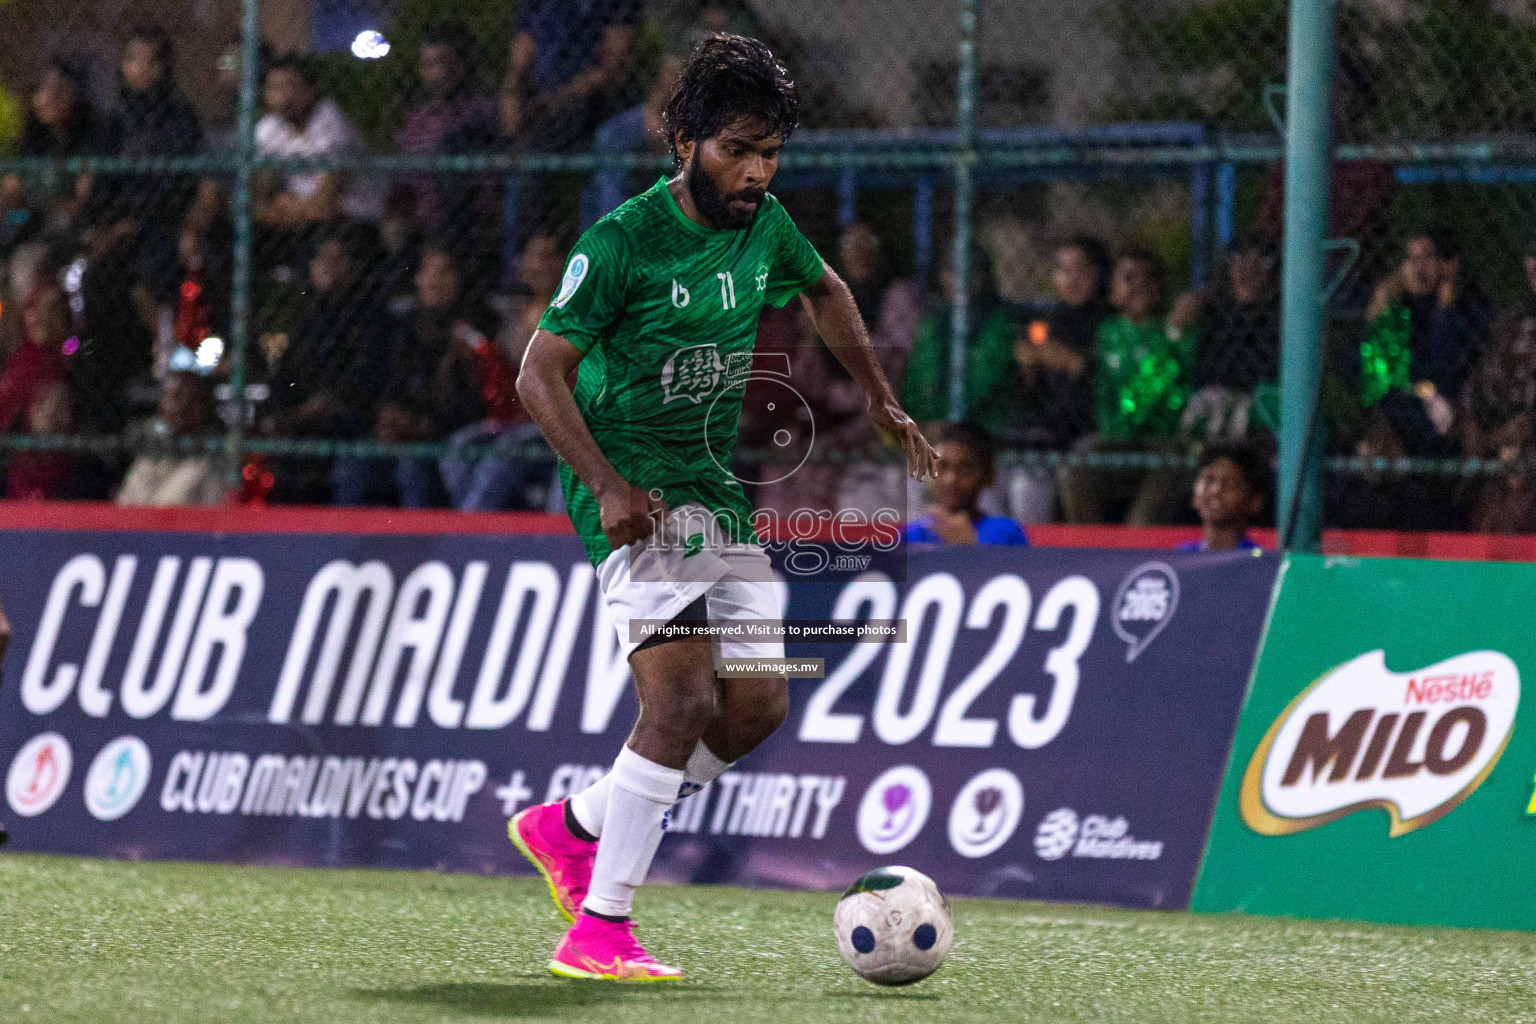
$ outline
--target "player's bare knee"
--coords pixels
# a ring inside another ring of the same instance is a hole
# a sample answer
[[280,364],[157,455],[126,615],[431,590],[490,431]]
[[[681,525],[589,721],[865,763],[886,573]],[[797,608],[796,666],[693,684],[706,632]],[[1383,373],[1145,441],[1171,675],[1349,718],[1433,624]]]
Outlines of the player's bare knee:
[[783,677],[770,681],[766,680],[755,695],[747,713],[747,727],[745,731],[760,743],[780,727],[787,716],[789,701],[787,682]]
[[642,698],[641,728],[650,735],[684,744],[690,749],[702,734],[716,712],[716,692],[711,680],[689,678],[685,676],[674,681],[673,686],[651,688]]

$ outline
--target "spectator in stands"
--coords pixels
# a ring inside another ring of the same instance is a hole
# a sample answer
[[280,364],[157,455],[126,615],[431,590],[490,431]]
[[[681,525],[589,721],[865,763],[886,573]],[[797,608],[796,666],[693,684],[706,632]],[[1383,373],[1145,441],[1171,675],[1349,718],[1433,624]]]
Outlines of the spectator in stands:
[[1099,325],[1113,313],[1106,299],[1113,262],[1103,241],[1080,235],[1058,245],[1053,256],[1052,282],[1054,301],[1039,319],[1029,322],[1025,335],[1017,340],[1013,349],[1024,380],[1026,412],[1025,441],[1033,447],[1065,448],[1091,428],[1093,407],[1090,367]]
[[[1087,454],[1136,451],[1164,455],[1178,455],[1177,429],[1188,398],[1198,301],[1191,294],[1182,295],[1168,314],[1163,316],[1164,265],[1159,257],[1149,252],[1133,249],[1117,259],[1111,286],[1111,302],[1119,314],[1099,325],[1094,359],[1095,433],[1082,439],[1076,447]],[[1111,506],[1129,502],[1124,521],[1137,526],[1165,522],[1172,515],[1180,488],[1179,473],[1168,469],[1120,469],[1064,467],[1059,475],[1060,500],[1069,523],[1106,522]]]
[[[838,252],[839,268],[866,325],[876,357],[889,381],[901,382],[923,313],[923,294],[917,282],[896,275],[878,233],[867,223],[857,222],[845,227],[839,238]],[[829,415],[825,424],[818,417],[816,445],[842,448],[874,455],[890,442],[871,426],[864,410],[868,401],[843,367],[812,331],[806,356],[815,358],[816,370],[824,379],[823,408]],[[896,464],[872,458],[827,467],[835,472],[835,508],[861,509],[871,514],[879,508],[905,508],[905,476]],[[804,382],[811,366],[795,369],[794,380]]]
[[[480,373],[474,345],[478,330],[463,298],[458,259],[446,245],[431,242],[423,249],[416,279],[416,308],[397,320],[391,334],[373,427],[373,438],[386,444],[441,440],[483,416]],[[393,478],[401,507],[424,508],[442,503],[442,485],[434,459],[406,456],[391,460],[346,457],[334,461],[334,497],[338,505],[368,504],[385,483],[386,463],[393,460]]]
[[[219,460],[209,455],[168,452],[152,454],[145,451],[134,460],[117,496],[117,504],[127,506],[215,506],[224,503],[227,490]],[[170,440],[201,437],[211,432],[216,424],[216,410],[212,385],[208,379],[192,373],[174,372],[166,376],[157,418],[152,427],[154,436]]]
[[499,102],[503,133],[537,149],[558,150],[587,147],[591,132],[603,117],[623,109],[622,99],[631,92],[631,71],[641,5],[635,0],[587,0],[579,5],[559,0],[532,0],[520,5],[518,29],[511,44],[508,68]]
[[40,272],[30,291],[22,300],[17,346],[10,354],[0,375],[0,432],[10,432],[36,399],[41,389],[64,379],[64,344],[71,332],[71,318],[65,294],[47,274]]
[[876,356],[889,380],[900,380],[922,318],[923,297],[917,282],[895,276],[880,237],[868,223],[856,222],[845,228],[839,237],[838,251],[842,274],[852,293],[868,331]]
[[[990,257],[979,247],[972,249],[970,269],[970,298],[964,382],[965,409],[968,420],[988,431],[994,438],[1007,439],[1017,435],[1022,408],[1022,387],[1013,352],[1016,313],[997,293]],[[956,286],[950,254],[939,274],[946,303],[930,313],[922,320],[905,370],[903,388],[903,406],[918,423],[937,426],[945,420],[948,409],[952,303]]]
[[[1098,238],[1079,236],[1065,240],[1054,249],[1052,275],[1053,301],[1030,320],[1014,343],[1014,355],[1024,385],[1022,443],[1034,448],[1065,449],[1092,428],[1093,407],[1091,363],[1099,325],[1112,313],[1106,298],[1113,264],[1108,249]],[[1020,466],[1002,473],[999,485],[1011,514],[1025,523],[1048,522],[1055,516],[1056,492],[1055,474],[1049,469]]]
[[[361,156],[367,150],[361,133],[331,98],[321,96],[316,67],[308,58],[290,55],[275,59],[265,72],[264,100],[267,111],[256,127],[256,150],[261,156],[325,157]],[[377,221],[383,196],[373,182],[337,170],[307,171],[288,172],[279,179],[267,174],[259,177],[254,214],[258,223],[285,230],[301,229],[343,216],[358,220]]]
[[[195,193],[196,184],[188,175],[113,175],[97,175],[92,187],[87,219],[90,229],[101,234],[96,244],[107,249],[120,244],[134,250],[133,263],[137,278],[159,305],[173,300],[177,283],[177,239],[179,227]],[[159,28],[138,28],[128,36],[121,59],[121,86],[107,126],[107,153],[128,158],[186,156],[196,154],[202,143],[202,129],[195,111],[176,86],[174,78],[174,49],[170,36]]]
[[[1482,533],[1536,533],[1536,483],[1521,462],[1531,454],[1536,436],[1536,309],[1528,305],[1522,312],[1502,315],[1494,324],[1491,347],[1468,380],[1459,417],[1467,456],[1500,460],[1508,465],[1507,471],[1477,484],[1471,512],[1470,528]],[[1536,263],[1530,256],[1526,264]]]
[[[12,457],[7,479],[6,496],[13,500],[63,500],[81,497],[78,488],[79,455],[68,451],[28,451],[15,453]],[[52,381],[40,387],[26,414],[31,432],[46,435],[65,435],[73,432],[74,420],[72,400],[66,386],[61,381]]]
[[[710,33],[730,33],[756,38],[762,29],[759,19],[745,3],[722,0],[686,0],[672,16],[653,27],[663,44],[657,72],[642,102],[603,121],[595,130],[592,149],[599,154],[652,152],[659,155],[668,151],[662,124],[662,112],[677,83],[681,68],[697,44]],[[634,185],[638,176],[625,168],[596,171],[582,196],[582,225],[584,229],[635,193]]]
[[[510,47],[508,66],[499,98],[500,127],[514,149],[535,152],[565,152],[589,150],[596,125],[634,103],[637,98],[632,70],[642,4],[637,0],[528,0],[518,5],[518,26]],[[515,280],[515,263],[529,234],[547,229],[558,191],[551,175],[513,175],[506,179],[503,196],[504,271]]]
[[[261,342],[269,367],[270,394],[257,425],[267,436],[312,438],[355,439],[371,433],[388,329],[376,294],[368,285],[364,272],[379,248],[368,226],[344,222],[326,229],[309,264],[309,285],[300,302],[291,333],[264,334]],[[323,468],[309,458],[277,461],[272,501],[329,501]]]
[[[85,72],[77,65],[62,58],[52,58],[47,64],[31,97],[29,110],[16,151],[17,156],[59,159],[105,153],[108,142],[105,125],[90,104]],[[90,192],[91,175],[58,175],[50,189],[44,182],[9,173],[0,179],[0,212],[30,209],[26,217],[7,218],[7,223],[18,222],[19,234],[31,234],[39,231],[63,234],[71,229]]]
[[1481,355],[1491,317],[1490,305],[1479,288],[1464,275],[1456,242],[1448,235],[1427,230],[1408,239],[1402,264],[1376,287],[1367,311],[1368,334],[1361,346],[1362,403],[1368,408],[1382,404],[1409,455],[1444,454],[1451,446],[1456,404],[1468,373]]
[[[236,36],[228,41],[215,61],[215,98],[211,104],[213,112],[205,127],[202,149],[205,155],[217,157],[233,155],[238,149],[238,108],[243,46],[240,38]],[[221,234],[228,233],[229,201],[233,180],[232,174],[205,175],[199,182],[195,198],[183,223],[183,250],[200,248],[217,225]],[[258,48],[257,82],[262,82],[265,67],[271,62],[272,54],[268,45],[263,41]]]
[[1197,390],[1183,416],[1184,433],[1194,433],[1202,423],[1206,440],[1242,439],[1247,433],[1255,388],[1279,381],[1280,313],[1272,248],[1265,237],[1254,235],[1236,239],[1229,250],[1224,273],[1203,313],[1199,350],[1194,372],[1194,385]]
[[977,506],[982,492],[992,484],[995,467],[994,442],[983,428],[968,422],[947,424],[940,436],[938,476],[935,485],[936,502],[928,508],[926,516],[906,524],[904,536],[908,542],[970,545],[975,544],[1023,546],[1028,544],[1027,535],[1018,523],[1005,517],[985,515]]
[[451,435],[449,452],[439,467],[453,507],[462,511],[491,511],[540,508],[548,495],[555,465],[539,430],[519,402],[515,387],[516,369],[544,311],[552,301],[562,279],[566,248],[555,235],[542,234],[531,237],[519,265],[522,293],[515,298],[499,340],[494,341],[473,329],[463,335],[476,355],[484,419],[464,427]]
[[1258,550],[1260,546],[1249,537],[1247,531],[1263,510],[1271,470],[1257,450],[1250,446],[1238,444],[1213,444],[1206,446],[1199,459],[1192,494],[1192,504],[1200,519],[1202,528],[1202,539],[1178,544],[1178,550],[1188,552],[1219,552],[1237,549]]
[[1521,313],[1536,313],[1536,238],[1527,243],[1522,260],[1523,275],[1528,290],[1520,305]]
[[[474,39],[465,28],[455,23],[444,23],[429,29],[422,40],[417,63],[419,89],[395,134],[395,152],[408,155],[462,154],[488,152],[496,148],[498,130],[496,101],[478,88],[474,73]],[[497,207],[494,177],[483,175],[413,173],[402,177],[398,184],[409,188],[415,199],[414,220],[427,235],[451,234],[469,244],[479,264],[494,260]],[[483,265],[470,274],[476,281],[486,275]]]
[[[36,434],[69,434],[74,426],[73,404],[64,382],[64,346],[71,333],[71,317],[64,292],[44,276],[22,303],[18,344],[0,374],[0,431]],[[6,492],[10,498],[46,499],[73,497],[77,457],[71,452],[17,452],[11,459]]]

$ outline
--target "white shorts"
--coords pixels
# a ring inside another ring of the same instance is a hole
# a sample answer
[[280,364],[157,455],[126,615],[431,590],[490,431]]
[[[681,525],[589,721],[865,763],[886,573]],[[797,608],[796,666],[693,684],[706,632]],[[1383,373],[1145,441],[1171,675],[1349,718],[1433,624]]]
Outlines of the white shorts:
[[[597,569],[597,577],[608,614],[617,631],[620,647],[627,659],[642,641],[630,639],[630,620],[670,621],[701,596],[705,597],[709,623],[749,622],[777,625],[781,622],[788,590],[773,570],[768,556],[758,543],[728,543],[715,538],[691,546],[682,539],[685,523],[696,527],[703,509],[695,504],[672,510],[658,540],[646,539],[613,551]],[[778,639],[752,641],[716,638],[712,640],[717,665],[721,658],[784,658],[784,643]]]

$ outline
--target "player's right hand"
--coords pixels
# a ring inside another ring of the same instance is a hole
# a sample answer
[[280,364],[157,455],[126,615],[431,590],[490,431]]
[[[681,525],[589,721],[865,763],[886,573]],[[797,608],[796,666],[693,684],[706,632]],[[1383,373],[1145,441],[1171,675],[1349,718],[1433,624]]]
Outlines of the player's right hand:
[[651,492],[624,483],[607,489],[598,497],[600,509],[600,522],[603,532],[611,547],[616,549],[650,536],[663,522],[669,511],[667,504],[659,497],[653,497]]

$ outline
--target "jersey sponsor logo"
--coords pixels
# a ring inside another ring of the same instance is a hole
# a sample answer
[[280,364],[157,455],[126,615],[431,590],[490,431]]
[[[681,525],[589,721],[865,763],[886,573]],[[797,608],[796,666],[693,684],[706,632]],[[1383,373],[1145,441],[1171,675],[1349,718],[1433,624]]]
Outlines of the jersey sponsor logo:
[[590,259],[584,254],[578,253],[573,256],[568,264],[559,290],[551,304],[555,308],[564,308],[582,284],[590,268]]
[[1389,814],[1389,837],[1401,836],[1439,820],[1471,795],[1492,772],[1512,734],[1521,690],[1516,663],[1500,652],[1487,650],[1464,653],[1415,671],[1396,673],[1386,668],[1384,651],[1377,648],[1328,671],[1304,691],[1281,713],[1261,741],[1245,772],[1240,795],[1240,811],[1247,826],[1264,835],[1285,835],[1316,828],[1363,809],[1380,808]]
[[661,376],[665,405],[675,400],[688,400],[696,405],[713,392],[720,382],[725,368],[718,353],[717,346],[713,343],[679,348],[671,354],[663,368]]
[[951,846],[964,858],[977,858],[987,856],[1002,847],[1014,835],[1025,806],[1024,788],[1015,774],[1002,767],[983,771],[969,780],[956,796],[949,815],[948,830]]
[[932,802],[931,785],[925,771],[913,765],[903,765],[889,769],[874,780],[866,791],[860,803],[857,819],[857,834],[860,842],[868,852],[881,855],[892,853],[905,847],[917,837],[926,822]]
[[1112,625],[1117,635],[1128,645],[1126,656],[1127,663],[1134,661],[1167,626],[1176,611],[1180,590],[1178,574],[1165,562],[1149,562],[1135,568],[1122,583],[1115,598]]
[[136,736],[126,735],[114,740],[102,748],[93,761],[85,780],[84,799],[87,810],[100,821],[113,821],[127,814],[138,802],[148,785],[152,762],[147,744]]
[[687,306],[691,300],[691,294],[687,288],[674,278],[672,281],[672,293],[671,300],[674,307],[679,308],[683,308]]
[[52,807],[63,793],[68,783],[72,765],[71,749],[66,739],[56,732],[47,732],[37,736],[22,746],[11,762],[6,781],[7,801],[14,812],[24,817],[39,815]]

